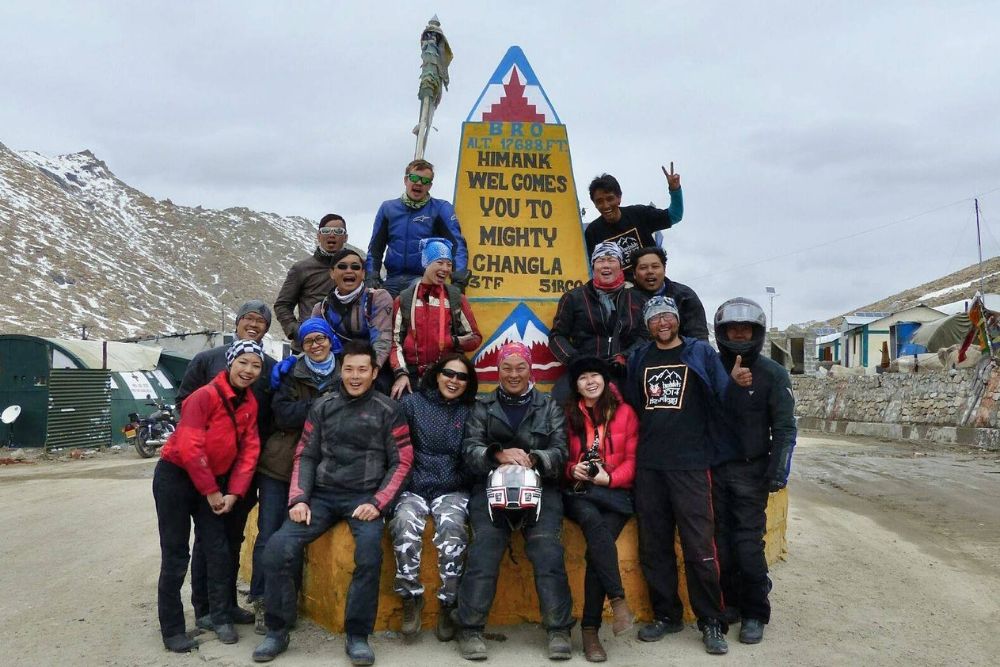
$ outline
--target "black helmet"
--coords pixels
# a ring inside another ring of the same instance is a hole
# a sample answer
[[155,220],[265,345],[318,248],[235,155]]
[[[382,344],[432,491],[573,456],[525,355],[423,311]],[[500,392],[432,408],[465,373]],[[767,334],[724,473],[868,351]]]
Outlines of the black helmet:
[[[739,355],[755,357],[759,354],[762,348],[766,331],[766,317],[762,308],[755,302],[749,299],[741,297],[737,297],[724,302],[716,311],[714,319],[714,327],[716,342],[720,350],[734,356]],[[751,340],[746,342],[729,341],[726,331],[726,324],[743,323],[750,324],[753,329],[753,336]]]

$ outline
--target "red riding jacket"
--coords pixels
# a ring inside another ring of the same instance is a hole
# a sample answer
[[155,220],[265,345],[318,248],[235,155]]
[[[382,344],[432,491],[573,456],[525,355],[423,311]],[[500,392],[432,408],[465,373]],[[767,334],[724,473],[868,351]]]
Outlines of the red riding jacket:
[[[632,488],[635,475],[635,455],[638,438],[639,422],[634,410],[622,400],[620,394],[615,386],[610,386],[620,402],[611,421],[605,427],[605,435],[599,447],[600,454],[610,478],[610,488]],[[564,477],[572,483],[572,468],[580,461],[584,450],[590,447],[590,443],[582,444],[580,436],[567,424],[568,445],[569,455],[564,472]],[[593,433],[594,427],[588,411],[584,409],[583,414],[586,429]],[[574,405],[573,410],[581,409]]]
[[[185,399],[182,415],[176,430],[162,449],[161,458],[182,467],[186,470],[199,493],[206,496],[216,491],[243,496],[247,493],[261,451],[257,426],[257,401],[251,391],[245,391],[243,401],[236,405],[237,395],[227,379],[228,371],[224,370],[214,377],[210,383],[199,388]],[[230,474],[226,490],[219,489],[216,478],[226,473]],[[225,399],[233,410],[234,421],[224,404]]]

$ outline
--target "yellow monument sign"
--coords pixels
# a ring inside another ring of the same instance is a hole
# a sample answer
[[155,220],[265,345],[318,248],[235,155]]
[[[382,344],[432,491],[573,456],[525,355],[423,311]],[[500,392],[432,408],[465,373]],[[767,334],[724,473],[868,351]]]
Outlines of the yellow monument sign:
[[546,386],[559,377],[564,369],[547,348],[549,330],[561,294],[588,281],[589,276],[567,132],[520,47],[510,47],[477,101],[463,126],[454,203],[467,242],[472,279],[467,292],[485,341],[473,358],[480,381],[487,384],[497,382],[496,354],[502,345],[512,341],[523,342],[532,350],[535,379]]

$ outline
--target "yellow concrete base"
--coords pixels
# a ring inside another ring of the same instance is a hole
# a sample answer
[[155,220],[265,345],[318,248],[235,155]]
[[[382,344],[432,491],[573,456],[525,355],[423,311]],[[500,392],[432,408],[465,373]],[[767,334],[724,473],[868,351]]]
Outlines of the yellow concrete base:
[[[354,542],[346,523],[341,522],[311,545],[306,552],[305,572],[300,604],[302,614],[333,632],[342,632],[347,590],[354,567],[353,556]],[[531,566],[524,551],[524,542],[519,532],[514,539],[513,549],[516,566],[508,556],[503,560],[497,593],[489,620],[490,624],[501,625],[540,622]],[[640,620],[650,620],[652,615],[645,583],[639,563],[636,520],[631,519],[617,541],[620,568],[627,599]],[[387,531],[383,543],[383,559],[376,630],[398,630],[401,622],[401,603],[393,588],[395,561]],[[574,614],[578,619],[582,612],[585,542],[578,525],[564,520],[563,538],[566,565],[574,602]],[[783,558],[787,555],[786,524],[788,505],[787,489],[771,495],[767,510],[766,556],[769,564]],[[430,519],[425,533],[421,579],[425,586],[424,628],[434,627],[438,608],[435,594],[439,585],[437,574],[437,554],[431,540],[433,527]],[[248,522],[241,560],[241,575],[248,580],[252,565],[251,553],[256,532],[256,510]],[[680,594],[685,604],[685,621],[694,621],[688,601],[680,545],[677,541],[675,549],[680,570]],[[606,606],[605,615],[610,617],[610,608]]]

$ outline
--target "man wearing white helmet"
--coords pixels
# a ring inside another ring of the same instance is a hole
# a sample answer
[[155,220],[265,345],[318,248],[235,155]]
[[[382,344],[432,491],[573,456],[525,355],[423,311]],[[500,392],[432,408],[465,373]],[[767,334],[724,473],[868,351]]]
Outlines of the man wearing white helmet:
[[[563,661],[572,657],[569,631],[573,624],[572,602],[560,539],[563,514],[558,482],[568,455],[564,411],[548,396],[533,388],[531,351],[522,343],[507,343],[498,354],[500,386],[475,405],[466,423],[464,457],[469,470],[480,479],[472,489],[468,506],[472,537],[467,553],[466,570],[459,587],[458,604],[453,617],[459,630],[459,652],[467,660],[485,660],[487,655],[483,632],[495,596],[500,565],[514,530],[521,529],[525,539],[525,550],[532,564],[542,623],[548,634],[548,658]],[[513,495],[501,490],[509,482],[519,495],[516,511],[500,508],[501,495]],[[508,466],[520,467],[537,474],[503,474],[493,481],[494,469],[508,470]],[[541,477],[540,498],[535,494],[537,477]]]
[[787,483],[796,436],[793,395],[788,373],[782,366],[761,354],[766,332],[766,317],[761,307],[749,299],[738,297],[721,304],[714,317],[715,334],[724,367],[749,379],[752,385],[732,391],[727,406],[738,436],[717,449],[713,462],[713,493],[717,542],[719,549],[722,587],[731,620],[742,618],[739,638],[742,643],[755,644],[762,640],[764,627],[770,619],[769,590],[771,586],[764,551],[768,494],[784,488]]

